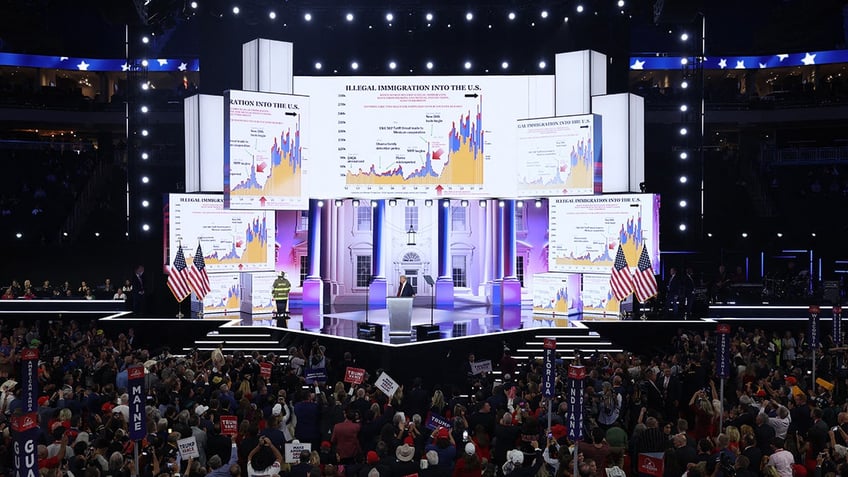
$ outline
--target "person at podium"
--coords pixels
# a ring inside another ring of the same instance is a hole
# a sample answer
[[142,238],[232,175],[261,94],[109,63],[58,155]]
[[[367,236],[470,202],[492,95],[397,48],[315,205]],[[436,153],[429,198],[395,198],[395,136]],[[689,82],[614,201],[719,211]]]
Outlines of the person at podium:
[[399,285],[396,297],[414,297],[416,293],[413,286],[409,284],[405,275],[401,275],[399,278]]

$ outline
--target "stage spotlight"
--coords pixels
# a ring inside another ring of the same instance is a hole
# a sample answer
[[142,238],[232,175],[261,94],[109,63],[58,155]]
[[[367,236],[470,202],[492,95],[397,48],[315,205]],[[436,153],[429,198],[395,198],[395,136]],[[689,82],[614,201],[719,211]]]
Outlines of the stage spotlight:
[[506,69],[508,69],[509,65],[510,64],[506,61],[503,61],[501,64],[501,68],[505,70]]
[[688,58],[684,57],[682,59],[681,57],[680,63],[683,65],[687,65],[688,63]]
[[441,201],[443,209],[444,208],[448,208],[450,205],[450,199],[444,199]]
[[334,201],[334,205],[337,207],[341,207],[343,204],[343,200],[341,199],[337,199]]
[[98,232],[96,232],[94,233],[95,237],[100,237],[100,233]]
[[386,21],[388,22],[392,22],[394,18],[393,14],[391,13],[387,13],[385,16]]
[[424,201],[424,205],[427,207],[429,207],[433,205],[433,200],[431,199],[427,199]]
[[815,238],[816,237],[816,233],[814,231],[812,234],[811,232],[811,237]]
[[23,234],[19,232],[15,234],[16,238],[21,239],[23,236]]
[[355,62],[355,61],[351,63],[351,69],[356,70],[359,68],[358,62]]
[[347,13],[345,17],[348,22],[352,22],[354,19],[354,15],[351,13]]
[[430,22],[432,21],[434,17],[432,13],[428,12],[425,16],[426,21]]
[[538,65],[539,69],[545,69],[546,67],[546,62],[544,61],[539,61]]
[[680,86],[681,86],[682,89],[687,89],[688,87],[688,83],[687,81],[683,81]]
[[376,208],[378,206],[379,202],[378,200],[371,200],[371,202],[370,203],[372,208]]
[[141,203],[142,207],[146,207],[145,208],[149,207],[149,201],[145,199]]
[[141,155],[141,159],[143,160],[147,160],[149,158],[149,154],[147,152],[143,152]]
[[679,130],[679,134],[682,135],[686,135],[688,132],[687,128],[682,128]]
[[142,230],[146,232],[150,230],[150,225],[148,224],[143,224],[142,226]]
[[465,18],[468,22],[469,21],[473,20],[473,13],[471,12],[467,12],[465,16]]
[[618,0],[617,4],[619,8],[624,7],[625,3],[625,1],[623,0]]
[[479,200],[478,204],[480,208],[484,208],[484,210],[487,206],[487,201],[488,200],[482,199],[480,200]]
[[142,105],[144,106],[141,106],[140,111],[143,113],[148,113],[149,109],[146,105]]
[[472,65],[470,61],[466,61],[464,64],[464,68],[467,70],[471,69]]
[[546,10],[542,10],[540,14],[541,18],[545,19],[548,18],[548,11]]
[[148,60],[147,59],[143,59],[141,62],[141,64],[143,67],[147,67],[149,64]]
[[682,33],[680,37],[680,40],[683,41],[687,41],[689,39],[689,35],[686,33]]
[[434,65],[432,61],[429,61],[426,63],[426,67],[428,70],[432,70],[434,66]]
[[468,207],[469,205],[469,201],[467,200],[461,200],[460,204],[462,208],[463,207]]
[[314,65],[314,68],[317,70],[321,70],[322,68],[322,63],[318,62],[317,61]]
[[150,180],[148,176],[144,176],[141,178],[141,182],[145,184],[147,184],[151,181]]
[[680,153],[680,159],[684,160],[688,159],[688,153],[684,151]]
[[149,42],[150,41],[148,36],[143,36],[141,40],[143,44],[148,44]]
[[320,209],[321,208],[324,206],[324,201],[322,200],[318,200],[317,205]]
[[535,202],[535,207],[537,208],[541,208],[543,204],[541,199],[536,199]]
[[304,14],[304,20],[307,22],[309,22],[313,19],[312,14],[307,12],[307,13]]
[[63,232],[63,237],[68,237],[68,232]]
[[407,202],[407,207],[414,207],[415,205],[415,200],[413,199],[408,199]]
[[148,82],[147,84],[146,82],[141,84],[141,89],[145,91],[149,90],[150,86]]
[[509,20],[514,20],[516,18],[516,14],[513,12],[509,12],[508,17]]
[[197,9],[198,7],[198,2],[194,1],[193,0],[190,4],[190,7],[193,9]]
[[141,135],[145,137],[149,135],[149,131],[146,129],[142,129],[141,131]]
[[389,206],[391,207],[395,207],[397,204],[397,200],[395,199],[390,199],[388,202]]
[[686,112],[688,110],[688,106],[685,104],[684,104],[680,106],[680,111],[682,112]]
[[274,11],[270,11],[269,14],[269,18],[272,20],[276,19],[276,13]]
[[683,184],[687,183],[688,179],[686,176],[680,176],[679,181],[679,182]]
[[233,14],[234,14],[238,15],[240,12],[240,8],[238,6],[234,6],[232,9]]
[[576,10],[578,13],[582,13],[584,10],[584,8],[582,4],[578,4],[576,8]]
[[687,205],[687,201],[685,200],[681,200],[679,201],[679,205],[681,208],[685,208]]
[[687,227],[686,228],[686,224],[683,224],[681,223],[678,228],[679,228],[680,231],[685,231]]
[[523,208],[524,204],[524,202],[520,200],[515,202],[517,203],[515,204],[517,208]]
[[565,17],[564,17],[563,21],[564,23],[568,23],[569,21],[569,17],[567,16]]
[[360,205],[360,201],[357,199],[353,199],[352,202],[351,202],[354,207],[358,207]]
[[396,62],[392,61],[388,65],[391,70],[392,70],[396,69],[397,65]]
[[505,201],[501,200],[498,202],[498,206],[501,208],[503,208],[505,205]]
[[776,234],[778,238],[782,238],[783,237],[783,233],[779,232]]
[[746,238],[748,237],[748,233],[746,232],[742,232],[744,233],[741,233],[742,238]]
[[709,232],[707,233],[707,237],[712,238],[713,234]]

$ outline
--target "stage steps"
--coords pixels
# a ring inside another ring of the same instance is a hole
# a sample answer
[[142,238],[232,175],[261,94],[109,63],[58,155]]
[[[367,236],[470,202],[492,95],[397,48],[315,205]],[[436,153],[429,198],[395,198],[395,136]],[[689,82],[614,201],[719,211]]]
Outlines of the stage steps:
[[[226,355],[238,351],[249,353],[256,351],[264,355],[272,352],[279,356],[287,357],[286,331],[278,328],[259,326],[242,327],[238,326],[226,326],[209,332],[202,338],[194,341],[194,347],[199,351],[210,351],[220,348]],[[185,347],[182,351],[189,351],[192,347]]]
[[577,321],[575,326],[567,327],[533,329],[521,335],[521,340],[512,342],[510,348],[510,355],[521,363],[536,359],[541,359],[543,354],[543,345],[545,337],[556,339],[557,347],[557,359],[568,361],[574,360],[577,355],[583,358],[599,353],[615,353],[622,352],[621,348],[616,346],[610,341],[603,338],[597,333],[583,326]]

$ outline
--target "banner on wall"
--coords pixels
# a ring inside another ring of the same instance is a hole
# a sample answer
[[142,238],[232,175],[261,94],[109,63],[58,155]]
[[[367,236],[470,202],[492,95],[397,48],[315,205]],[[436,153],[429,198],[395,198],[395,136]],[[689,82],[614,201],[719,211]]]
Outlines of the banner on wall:
[[308,206],[307,181],[309,170],[309,97],[298,95],[231,90],[224,93],[224,200],[226,209],[303,209]]
[[518,195],[540,197],[570,195],[588,195],[603,193],[601,116],[592,114],[582,115],[520,120],[516,122],[517,149],[516,153],[518,190]]
[[324,168],[318,180],[324,197],[412,197],[511,196],[516,194],[515,121],[522,118],[553,114],[552,102],[538,101],[537,97],[553,97],[553,76],[429,76],[421,77],[294,77],[294,90],[310,96],[311,122],[326,132],[322,140],[312,145],[313,158],[336,158]]
[[584,273],[607,273],[612,269],[619,244],[630,269],[637,267],[642,249],[646,245],[655,275],[659,273],[659,216],[660,196],[653,194],[622,194],[618,195],[583,197],[553,197],[549,199],[549,271]]
[[581,275],[565,273],[542,273],[533,275],[532,293],[533,299],[533,312],[548,315],[560,315],[565,316],[582,312],[581,283]]
[[224,272],[274,271],[275,251],[274,232],[276,228],[275,211],[225,210],[223,196],[219,194],[170,194],[165,229],[167,233],[165,263],[169,263],[170,259],[169,250],[176,251],[181,242],[186,253],[185,259],[190,264],[193,260],[193,255],[188,255],[196,250],[199,243],[202,247],[206,269],[209,274]]

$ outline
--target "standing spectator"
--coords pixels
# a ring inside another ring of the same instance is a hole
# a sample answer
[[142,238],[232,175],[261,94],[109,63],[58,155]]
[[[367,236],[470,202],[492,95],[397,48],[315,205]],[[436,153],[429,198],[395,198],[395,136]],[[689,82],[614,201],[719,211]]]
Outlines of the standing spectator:
[[353,411],[347,411],[344,421],[335,425],[332,432],[331,443],[335,446],[338,457],[341,464],[349,465],[355,462],[362,452],[360,447],[359,434],[361,427],[360,423],[356,422],[356,416],[351,414]]
[[133,311],[136,316],[142,316],[146,311],[146,292],[144,280],[144,275],[145,269],[143,265],[138,265],[135,270],[132,283],[133,307]]

